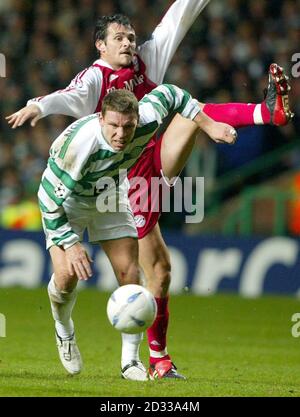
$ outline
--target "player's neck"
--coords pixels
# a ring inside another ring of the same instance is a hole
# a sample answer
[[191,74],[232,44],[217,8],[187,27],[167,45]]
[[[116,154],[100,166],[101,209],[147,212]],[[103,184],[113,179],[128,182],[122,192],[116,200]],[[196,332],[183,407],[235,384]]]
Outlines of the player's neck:
[[118,71],[124,68],[127,68],[131,66],[131,64],[127,66],[114,65],[106,60],[102,58],[100,58],[96,61],[98,65],[104,66],[111,69],[115,71]]

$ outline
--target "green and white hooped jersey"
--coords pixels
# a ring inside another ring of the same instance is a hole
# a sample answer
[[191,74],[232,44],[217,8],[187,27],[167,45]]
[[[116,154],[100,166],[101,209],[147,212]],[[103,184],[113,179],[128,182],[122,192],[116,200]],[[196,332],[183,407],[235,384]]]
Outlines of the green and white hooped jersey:
[[119,170],[128,170],[132,167],[163,120],[172,112],[178,112],[184,117],[192,119],[199,113],[200,109],[196,101],[185,91],[173,85],[163,84],[145,96],[139,103],[140,120],[133,139],[123,151],[114,151],[102,135],[99,119],[99,114],[90,115],[80,119],[73,123],[56,139],[51,147],[47,167],[43,174],[38,193],[39,202],[42,213],[44,227],[50,235],[55,245],[67,247],[71,246],[79,240],[78,236],[73,232],[63,208],[63,203],[69,196],[84,197],[96,197],[102,190],[101,179],[108,177],[115,181],[118,190]]

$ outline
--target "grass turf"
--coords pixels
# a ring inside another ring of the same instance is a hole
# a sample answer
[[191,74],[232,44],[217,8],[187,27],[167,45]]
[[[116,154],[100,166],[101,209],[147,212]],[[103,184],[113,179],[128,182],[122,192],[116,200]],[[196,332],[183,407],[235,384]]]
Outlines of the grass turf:
[[[261,396],[267,397],[280,396],[300,396],[300,339],[291,336],[291,316],[300,311],[299,301],[294,298],[282,297],[263,297],[255,300],[243,299],[235,295],[217,295],[206,298],[190,295],[172,296],[170,300],[170,323],[168,335],[168,349],[181,372],[188,377],[187,381],[160,380],[140,383],[122,380],[120,376],[120,334],[108,324],[105,311],[108,295],[92,289],[86,289],[80,292],[73,315],[76,326],[77,339],[84,361],[84,371],[78,376],[68,376],[59,361],[54,338],[54,329],[46,289],[28,290],[17,288],[1,288],[0,293],[0,312],[5,314],[7,322],[7,338],[0,338],[0,396],[37,397],[41,396],[74,397],[90,396],[105,397],[144,397]],[[145,337],[141,347],[141,357],[146,365],[148,357],[148,349]]]

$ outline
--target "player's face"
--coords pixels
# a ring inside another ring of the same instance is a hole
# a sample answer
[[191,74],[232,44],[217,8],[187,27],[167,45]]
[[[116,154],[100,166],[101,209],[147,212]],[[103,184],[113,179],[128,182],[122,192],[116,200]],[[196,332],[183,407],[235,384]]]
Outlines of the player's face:
[[113,23],[108,26],[106,39],[104,41],[100,40],[96,41],[96,47],[100,52],[101,58],[111,65],[114,70],[129,66],[132,62],[136,47],[136,38],[135,31],[129,26],[124,26],[117,23]]
[[111,147],[116,151],[120,151],[124,150],[126,146],[130,143],[134,135],[137,126],[138,120],[138,116],[134,113],[125,114],[114,111],[107,110],[104,116],[100,115],[100,123],[102,128],[102,132],[104,137]]

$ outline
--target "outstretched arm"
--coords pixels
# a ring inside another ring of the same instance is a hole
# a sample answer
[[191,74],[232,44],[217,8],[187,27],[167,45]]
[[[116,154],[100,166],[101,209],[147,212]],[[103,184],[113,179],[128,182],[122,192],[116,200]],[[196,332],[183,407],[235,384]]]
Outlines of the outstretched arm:
[[45,96],[32,99],[28,101],[27,105],[16,112],[6,117],[9,125],[14,129],[23,125],[27,120],[31,120],[31,126],[34,127],[39,119],[51,114],[61,114],[78,118],[85,116],[94,112],[97,106],[98,100],[100,96],[102,81],[102,74],[98,69],[92,66],[77,75],[71,82],[69,86],[63,90],[59,90]]
[[209,0],[177,0],[170,7],[160,23],[153,32],[151,38],[139,47],[138,48],[138,53],[146,65],[147,71],[147,75],[154,83],[158,84],[162,83],[167,69],[176,51],[187,32],[202,11],[209,2]]
[[42,117],[42,113],[38,105],[34,104],[29,105],[22,108],[16,112],[6,117],[5,118],[12,129],[14,129],[23,125],[26,121],[31,119],[30,123],[32,127],[34,127],[39,119]]
[[[162,84],[154,89],[141,100],[139,108],[140,116],[140,127],[137,129],[136,136],[142,135],[149,125],[157,126],[161,124],[172,114],[178,113],[183,117],[190,120],[190,126],[194,126],[194,129],[201,129],[211,137],[211,139],[218,143],[226,143],[233,144],[236,139],[236,132],[234,128],[228,124],[216,122],[201,111],[201,106],[197,100],[193,99],[188,92],[174,85],[168,84]],[[181,136],[178,133],[175,137]]]

